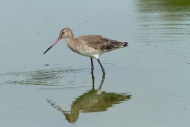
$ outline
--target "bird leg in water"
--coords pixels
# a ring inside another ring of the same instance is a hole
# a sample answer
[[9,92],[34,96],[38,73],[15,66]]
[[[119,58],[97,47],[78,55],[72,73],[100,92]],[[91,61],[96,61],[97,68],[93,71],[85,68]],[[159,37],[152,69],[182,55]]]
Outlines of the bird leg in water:
[[101,67],[103,74],[105,74],[105,71],[99,59],[96,60],[99,62],[99,63]]
[[91,74],[93,74],[94,69],[93,60],[91,57]]

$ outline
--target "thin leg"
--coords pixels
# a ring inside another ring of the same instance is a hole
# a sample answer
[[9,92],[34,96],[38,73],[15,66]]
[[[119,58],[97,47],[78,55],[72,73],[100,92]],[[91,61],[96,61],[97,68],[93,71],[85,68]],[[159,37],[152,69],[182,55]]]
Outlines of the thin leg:
[[103,73],[101,82],[99,86],[99,90],[101,90],[102,87],[104,82],[105,77],[105,73]]
[[95,78],[93,73],[91,74],[92,76],[92,85],[94,91],[94,86]]
[[105,71],[99,59],[96,60],[99,62],[99,63],[101,67],[103,74],[105,74]]
[[93,60],[91,57],[91,74],[93,74],[94,69]]

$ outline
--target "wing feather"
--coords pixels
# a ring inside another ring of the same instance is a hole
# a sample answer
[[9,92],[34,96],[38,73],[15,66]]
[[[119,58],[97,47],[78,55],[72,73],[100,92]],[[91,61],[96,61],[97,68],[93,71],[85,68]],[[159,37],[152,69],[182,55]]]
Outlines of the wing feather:
[[81,43],[83,44],[81,45],[85,45],[87,46],[95,49],[96,50],[113,50],[117,48],[123,47],[127,44],[123,42],[119,42],[115,40],[110,40],[112,39],[105,38],[100,35],[89,35],[87,36],[81,36],[77,38],[77,41]]

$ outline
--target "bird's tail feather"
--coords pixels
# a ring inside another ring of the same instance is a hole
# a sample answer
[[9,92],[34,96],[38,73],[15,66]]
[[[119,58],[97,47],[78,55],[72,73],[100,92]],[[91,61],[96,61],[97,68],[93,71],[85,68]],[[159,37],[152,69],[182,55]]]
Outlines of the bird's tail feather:
[[123,42],[124,44],[123,45],[124,47],[128,46],[128,43],[127,42]]

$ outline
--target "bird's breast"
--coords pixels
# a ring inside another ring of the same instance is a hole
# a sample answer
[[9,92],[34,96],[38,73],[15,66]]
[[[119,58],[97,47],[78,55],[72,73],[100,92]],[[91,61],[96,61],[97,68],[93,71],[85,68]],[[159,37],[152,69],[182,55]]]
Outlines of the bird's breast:
[[84,45],[79,44],[75,43],[77,44],[72,44],[72,46],[69,42],[69,44],[67,44],[70,49],[74,52],[84,56],[90,57],[98,59],[100,54],[101,53],[92,48]]

